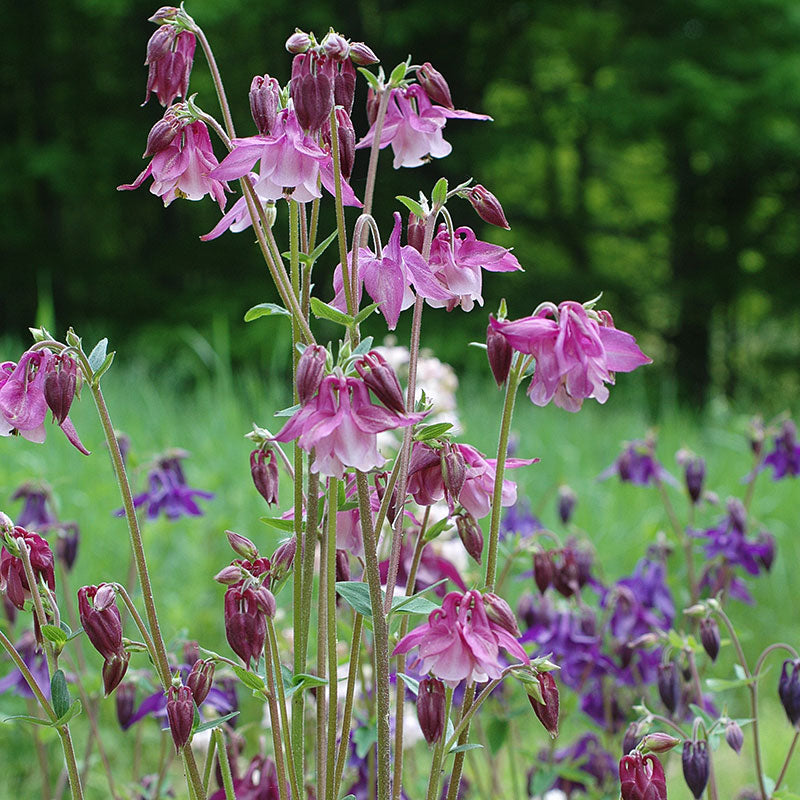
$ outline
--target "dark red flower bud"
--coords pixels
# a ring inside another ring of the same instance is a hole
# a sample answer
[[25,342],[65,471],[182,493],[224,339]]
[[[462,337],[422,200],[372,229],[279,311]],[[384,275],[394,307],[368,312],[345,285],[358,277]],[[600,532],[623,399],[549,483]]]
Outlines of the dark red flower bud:
[[369,124],[373,125],[376,121],[380,103],[380,95],[371,88],[369,88],[367,93],[366,110],[367,119]]
[[682,757],[683,774],[687,785],[694,796],[698,800],[702,795],[708,781],[710,768],[710,758],[705,740],[689,740],[684,743]]
[[622,742],[622,752],[623,756],[636,749],[643,738],[643,733],[644,727],[641,723],[635,722],[631,722],[625,732]]
[[443,75],[430,64],[430,62],[426,62],[416,71],[417,79],[430,99],[432,103],[440,105],[450,109],[454,109],[449,87]]
[[274,618],[277,609],[274,594],[265,586],[263,585],[252,591],[255,597],[258,610],[270,619]]
[[441,469],[443,481],[448,500],[454,503],[458,501],[466,479],[468,467],[465,459],[460,449],[449,445],[444,446],[441,457]]
[[[13,555],[4,545],[0,551],[0,591],[5,592],[8,599],[17,609],[22,610],[26,599],[30,597],[30,588],[21,558]],[[16,540],[22,537],[24,544],[19,544],[28,548],[31,565],[37,581],[42,579],[51,590],[55,591],[54,556],[47,542],[35,532],[31,532],[19,526],[15,526],[11,535]]]
[[405,404],[402,392],[396,373],[381,354],[375,351],[371,351],[355,362],[355,368],[361,378],[366,385],[387,408],[399,414],[405,414]]
[[426,677],[420,681],[416,704],[419,723],[423,734],[428,744],[433,744],[439,740],[444,732],[446,703],[445,690],[443,683],[436,678]]
[[778,689],[781,702],[791,724],[796,727],[800,719],[800,659],[791,660],[787,659],[783,664]]
[[684,473],[687,490],[691,499],[694,504],[698,503],[702,495],[703,486],[705,478],[706,467],[704,459],[697,457],[691,457],[686,460],[684,467]]
[[738,754],[739,754],[743,745],[744,739],[743,731],[739,725],[735,720],[728,720],[728,721],[725,727],[725,739],[728,745]]
[[489,592],[483,594],[483,600],[486,613],[488,618],[511,634],[515,638],[519,638],[521,635],[516,618],[510,606],[504,599],[493,593]]
[[228,586],[234,585],[240,582],[243,578],[241,568],[235,563],[225,567],[214,576],[214,580]]
[[422,253],[424,247],[425,231],[425,225],[422,219],[413,213],[410,213],[407,228],[407,244]]
[[554,566],[551,553],[549,551],[535,550],[533,557],[533,566],[534,580],[541,594],[544,594],[546,590],[552,583],[554,572]]
[[577,495],[569,486],[563,485],[559,487],[558,496],[558,513],[561,520],[564,525],[568,524],[571,518],[577,503]]
[[317,392],[322,381],[326,366],[327,352],[325,348],[320,345],[309,345],[303,352],[298,361],[297,367],[296,383],[299,401],[302,406],[311,399]]
[[321,47],[326,56],[335,60],[340,61],[348,58],[350,46],[347,40],[339,34],[331,31],[322,39]]
[[255,488],[270,506],[278,502],[279,473],[275,456],[272,449],[265,450],[259,449],[251,452],[250,457],[251,474]]
[[99,587],[87,586],[78,590],[78,601],[80,621],[90,641],[95,648],[106,660],[127,655],[123,646],[121,617],[115,602],[114,588],[102,583]]
[[192,692],[188,686],[169,686],[166,708],[171,733],[177,752],[189,742],[193,725],[195,708]]
[[335,555],[335,578],[336,582],[349,581],[351,576],[349,553],[343,549],[337,549]]
[[580,588],[579,568],[576,551],[569,547],[565,547],[560,552],[560,557],[558,563],[554,563],[552,582],[553,587],[566,598],[573,596]]
[[148,65],[165,57],[170,51],[178,32],[177,26],[164,24],[157,28],[148,41],[146,49],[146,58],[145,65]]
[[273,586],[281,583],[284,577],[291,572],[296,553],[297,545],[297,541],[295,537],[282,542],[276,549],[270,559],[271,580]]
[[311,40],[308,34],[296,28],[296,32],[289,36],[285,44],[285,47],[288,52],[292,54],[296,54],[305,53],[311,46]]
[[342,62],[334,77],[334,100],[336,105],[341,107],[349,119],[352,112],[355,92],[356,78],[356,73],[355,68],[350,60]]
[[313,52],[297,54],[293,60],[290,91],[294,104],[296,116],[302,128],[313,134],[319,131],[327,121],[334,106],[332,63],[322,59]]
[[621,800],[667,800],[667,793],[665,773],[660,761],[653,755],[643,756],[638,750],[622,757],[619,764],[619,774],[621,786]]
[[455,520],[458,534],[469,556],[472,557],[479,565],[481,562],[482,554],[484,543],[484,539],[481,527],[472,515],[467,512],[456,516]]
[[129,682],[119,684],[115,697],[117,718],[122,730],[126,730],[130,727],[135,705],[136,689],[136,684]]
[[487,350],[487,357],[493,375],[498,387],[502,387],[506,381],[510,370],[513,354],[513,350],[511,346],[504,335],[493,328],[490,324],[487,328],[486,338]]
[[260,610],[256,597],[252,589],[243,589],[238,586],[232,586],[226,592],[224,602],[226,635],[229,645],[248,667],[251,660],[258,661],[266,640],[266,620],[264,612]]
[[358,66],[369,66],[378,63],[379,59],[371,48],[362,42],[355,42],[350,45],[349,58]]
[[212,686],[215,669],[214,661],[201,659],[196,661],[193,665],[186,680],[186,685],[190,690],[195,703],[199,707],[205,700]]
[[659,665],[657,675],[657,687],[662,701],[670,713],[674,713],[678,705],[681,694],[681,687],[680,674],[676,662],[672,661],[667,663]]
[[258,550],[254,543],[248,538],[231,530],[226,530],[225,533],[230,546],[236,554],[245,559],[249,560],[253,560],[257,559],[259,555]]
[[551,672],[537,673],[544,704],[529,694],[528,698],[537,717],[554,740],[558,735],[559,709],[559,690]]
[[148,135],[145,152],[143,154],[142,158],[148,158],[166,149],[172,142],[184,126],[183,122],[178,119],[170,108],[166,113],[164,117],[156,122],[151,129]]
[[339,152],[341,173],[345,180],[349,180],[353,169],[355,154],[355,132],[349,115],[344,109],[337,106],[335,113],[337,124],[338,148]]
[[719,627],[715,619],[711,617],[707,617],[700,621],[700,636],[702,644],[706,652],[713,662],[715,661],[720,649],[721,640]]
[[467,198],[479,217],[486,222],[501,228],[510,229],[510,226],[507,221],[502,207],[497,198],[482,185],[476,185],[468,190]]
[[130,658],[130,654],[123,649],[119,654],[116,654],[105,660],[102,670],[102,674],[105,696],[109,696],[120,683],[126,674]]
[[55,421],[61,426],[67,417],[76,392],[77,380],[77,363],[67,355],[57,355],[49,363],[44,382],[44,395],[48,406],[52,412]]
[[266,74],[262,76],[258,75],[252,79],[249,95],[250,108],[253,119],[260,134],[270,134],[274,127],[277,117],[280,104],[280,85],[275,78]]

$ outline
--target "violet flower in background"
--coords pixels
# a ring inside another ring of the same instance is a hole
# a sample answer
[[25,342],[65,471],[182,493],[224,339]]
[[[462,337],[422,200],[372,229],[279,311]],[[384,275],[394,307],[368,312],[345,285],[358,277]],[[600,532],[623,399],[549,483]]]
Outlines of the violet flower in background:
[[[541,751],[539,758],[540,763],[569,766],[576,778],[558,777],[549,789],[562,792],[569,798],[576,792],[586,793],[590,787],[600,790],[607,789],[616,776],[616,762],[613,756],[604,749],[596,735],[592,733],[587,733],[568,746],[552,751]],[[528,794],[533,795],[533,781],[537,770],[535,766],[528,774]],[[577,773],[584,773],[586,777],[581,781],[577,780]]]
[[536,515],[532,513],[529,501],[521,499],[514,504],[508,507],[501,520],[500,533],[501,539],[513,535],[519,535],[521,539],[528,539],[539,531],[544,530],[544,526]]
[[23,507],[15,518],[16,524],[24,528],[40,531],[46,530],[56,524],[58,520],[52,508],[52,494],[47,486],[40,483],[26,482],[17,489],[12,496],[11,500],[23,499]]
[[[50,676],[44,650],[38,648],[34,634],[30,631],[25,631],[15,645],[17,651],[32,674],[37,684],[45,696],[50,699]],[[15,666],[9,674],[0,679],[0,694],[10,691],[24,698],[34,698],[33,692],[20,671]]]
[[655,457],[655,440],[649,437],[643,440],[636,440],[626,443],[625,448],[615,462],[608,467],[598,476],[598,480],[606,480],[614,475],[618,476],[621,482],[628,482],[640,486],[654,486],[661,482],[665,482],[677,487],[681,484],[667,471]]
[[800,476],[800,445],[797,441],[797,433],[795,423],[791,420],[785,420],[779,435],[775,437],[773,450],[764,458],[762,469],[771,466],[773,470],[773,480],[779,480],[787,476],[795,477]]

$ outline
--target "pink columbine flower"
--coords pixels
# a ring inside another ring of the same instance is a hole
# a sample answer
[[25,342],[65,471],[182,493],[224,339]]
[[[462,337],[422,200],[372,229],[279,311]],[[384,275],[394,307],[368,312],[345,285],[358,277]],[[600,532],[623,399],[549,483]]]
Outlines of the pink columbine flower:
[[615,384],[614,372],[629,372],[642,365],[653,362],[638,347],[633,336],[615,328],[610,314],[606,311],[588,313],[582,304],[567,300],[556,309],[549,305],[534,315],[515,321],[490,320],[491,327],[503,335],[515,350],[536,357],[536,368],[528,392],[533,403],[542,407],[553,400],[556,405],[574,413],[580,409],[584,398],[593,398],[604,404],[610,395],[606,384]]
[[[393,89],[380,138],[380,149],[391,144],[394,154],[393,168],[421,166],[431,157],[440,158],[447,156],[453,147],[443,139],[442,131],[448,118],[491,120],[489,116],[433,104],[421,85],[414,84],[404,89]],[[374,138],[374,122],[367,134],[357,145],[357,149],[370,146]]]
[[151,92],[155,92],[162,106],[169,106],[177,96],[187,98],[189,81],[196,44],[195,35],[187,30],[180,30],[173,24],[163,24],[155,31],[148,43],[145,65],[149,67],[145,101],[143,105],[148,102]]
[[[419,252],[409,245],[401,246],[400,241],[402,223],[400,213],[394,212],[394,228],[387,244],[379,257],[367,248],[359,248],[358,273],[356,280],[356,301],[360,302],[362,283],[370,297],[378,304],[390,330],[395,330],[401,311],[413,305],[416,293],[430,301],[437,301],[443,304],[453,299],[452,293],[437,280]],[[336,267],[333,280],[335,296],[331,304],[342,310],[346,310],[341,264]],[[347,257],[352,274],[352,252]]]
[[415,628],[400,640],[394,650],[393,655],[406,653],[418,646],[421,662],[420,673],[430,673],[453,688],[465,678],[468,684],[500,678],[503,668],[500,658],[500,647],[527,665],[529,658],[520,644],[507,630],[487,617],[483,599],[479,592],[473,590],[465,593],[451,592],[444,599],[441,609],[436,609],[429,615],[428,622]]
[[118,190],[129,190],[139,188],[148,177],[152,177],[151,193],[162,198],[166,207],[177,198],[199,200],[209,193],[223,209],[225,204],[225,190],[229,187],[223,182],[210,174],[219,165],[213,151],[208,131],[203,121],[195,121],[182,127],[169,144],[154,155],[150,163],[132,184],[117,186]]
[[321,474],[341,479],[347,466],[366,471],[384,465],[385,459],[377,450],[377,433],[414,424],[424,417],[424,413],[397,414],[371,402],[368,388],[362,380],[333,373],[322,380],[318,394],[298,410],[275,437],[276,441],[286,442],[297,438],[299,447],[307,451],[316,448],[316,457],[310,469]]
[[437,298],[428,299],[429,306],[438,307],[446,307],[449,311],[460,305],[464,311],[471,311],[475,303],[483,305],[481,268],[494,272],[516,271],[522,269],[517,259],[507,248],[478,240],[474,232],[467,226],[455,229],[452,241],[447,226],[442,224],[432,242],[430,260],[430,267],[438,281],[450,291],[451,297],[444,301]]
[[[0,436],[7,436],[15,433],[32,442],[43,443],[47,437],[44,424],[48,409],[45,388],[47,375],[56,369],[56,358],[50,350],[28,351],[21,356],[18,365],[11,361],[0,364]],[[83,445],[69,417],[65,416],[59,426],[73,445],[87,456],[89,452]]]

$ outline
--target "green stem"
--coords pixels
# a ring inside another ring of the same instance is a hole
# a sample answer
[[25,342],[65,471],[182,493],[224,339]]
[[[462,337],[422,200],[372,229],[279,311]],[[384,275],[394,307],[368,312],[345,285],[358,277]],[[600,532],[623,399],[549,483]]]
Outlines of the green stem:
[[796,746],[800,737],[800,732],[796,732],[793,738],[788,751],[782,767],[775,784],[773,792],[777,792],[781,784],[784,779],[794,752]]
[[[370,215],[371,211],[377,174],[377,167],[380,150],[380,140],[391,93],[390,88],[386,87],[382,90],[376,117],[373,138],[370,153],[364,199],[363,213]],[[366,242],[362,241],[362,246]]]
[[[458,746],[466,744],[469,734],[469,720],[474,712],[472,707],[475,696],[475,684],[466,688],[461,708],[461,719],[457,728],[460,732],[457,739]],[[453,765],[448,785],[447,800],[456,800],[458,793],[466,752],[461,751],[455,754]],[[445,746],[447,753],[452,748],[453,736]]]
[[210,740],[203,772],[203,788],[207,794],[208,789],[216,751],[217,743],[217,739],[212,735]]
[[336,759],[334,780],[332,797],[338,797],[341,782],[349,748],[349,732],[351,721],[356,680],[359,668],[362,631],[363,631],[363,616],[355,611],[352,632],[347,687],[343,712],[340,741]]
[[231,139],[235,137],[235,133],[234,126],[229,106],[220,73],[212,50],[205,34],[201,28],[195,24],[193,27],[193,31],[199,40],[207,61],[219,102],[228,135]]
[[695,603],[699,595],[695,572],[694,559],[692,549],[692,539],[687,533],[685,526],[682,526],[673,507],[662,481],[656,476],[656,484],[669,521],[678,539],[682,543],[687,570],[687,579],[689,584],[691,603]]
[[328,675],[327,738],[327,746],[326,798],[334,800],[337,719],[338,715],[338,667],[337,644],[336,603],[336,536],[339,487],[340,481],[332,476],[329,480],[326,524],[325,529],[325,560],[322,568],[327,572],[326,595]]
[[[339,254],[347,312],[349,316],[354,316],[357,311],[354,289],[354,282],[358,280],[357,274],[351,276],[347,261],[347,240],[341,182],[342,178],[338,140],[338,126],[334,107],[330,113],[331,147],[334,175],[335,201],[337,232]],[[358,331],[350,329],[351,343],[356,346],[358,338]]]
[[[427,789],[426,800],[434,800],[438,795],[439,784],[441,779],[442,767],[445,743],[445,736],[441,735],[434,748],[430,775]],[[445,720],[449,720],[452,704],[453,688],[447,687],[445,695],[446,700],[445,711]]]
[[220,769],[226,800],[236,800],[230,764],[224,741],[223,734],[220,728],[215,728],[213,732],[213,737],[216,743],[216,747]]

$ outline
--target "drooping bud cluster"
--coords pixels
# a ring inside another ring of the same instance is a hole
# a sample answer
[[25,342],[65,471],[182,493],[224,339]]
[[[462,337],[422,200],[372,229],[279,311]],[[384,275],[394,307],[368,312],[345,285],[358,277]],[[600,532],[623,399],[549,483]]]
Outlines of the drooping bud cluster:
[[259,133],[267,135],[271,134],[276,122],[278,112],[280,108],[280,86],[277,79],[266,74],[255,76],[252,80],[249,95],[251,113]]
[[194,712],[195,708],[192,690],[187,686],[177,686],[173,685],[169,687],[166,706],[171,735],[177,752],[189,742],[191,735],[194,718]]
[[106,696],[112,693],[122,680],[127,670],[130,655],[123,645],[121,617],[116,604],[116,592],[111,584],[101,584],[97,586],[85,586],[78,590],[78,602],[80,621],[91,643],[104,659],[103,678]]
[[619,774],[621,786],[621,800],[666,800],[667,796],[666,780],[664,770],[660,761],[653,755],[644,756],[638,751],[634,751],[622,757],[619,764]]
[[19,548],[23,546],[27,548],[34,575],[37,581],[43,581],[53,591],[55,590],[54,557],[49,545],[42,537],[17,525],[11,531],[6,533],[9,541],[0,549],[0,590],[16,609],[22,610],[26,599],[30,599],[31,591],[22,560],[18,554]]
[[145,100],[143,104],[148,102],[151,92],[155,92],[162,106],[169,106],[177,96],[187,98],[190,77],[196,44],[195,35],[187,30],[182,30],[170,21],[160,25],[148,42],[145,65],[149,67]]
[[446,703],[444,683],[436,678],[432,677],[425,677],[420,681],[416,703],[417,713],[420,727],[427,743],[434,744],[440,739],[444,732]]
[[590,577],[591,561],[591,555],[588,551],[575,547],[571,543],[561,548],[545,551],[536,549],[533,557],[534,579],[542,595],[550,585],[563,596],[568,598],[579,592],[588,581]]

